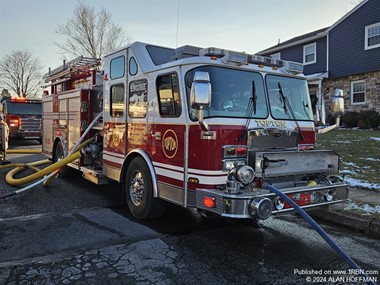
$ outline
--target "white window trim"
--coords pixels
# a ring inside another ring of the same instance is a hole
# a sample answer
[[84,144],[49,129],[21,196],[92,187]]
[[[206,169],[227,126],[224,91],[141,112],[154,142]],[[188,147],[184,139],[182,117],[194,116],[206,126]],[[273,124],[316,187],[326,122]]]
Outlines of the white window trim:
[[365,50],[367,50],[375,48],[379,48],[380,46],[380,44],[377,44],[372,46],[368,46],[368,30],[373,27],[378,26],[380,26],[380,22],[373,24],[365,27]]
[[270,55],[271,57],[276,59],[281,60],[281,52],[277,52],[279,53],[272,54]]
[[[365,80],[359,80],[355,81],[351,81],[351,95],[350,97],[351,105],[358,105],[365,104],[366,102],[366,84]],[[359,83],[364,83],[364,101],[362,102],[355,102],[355,103],[353,102],[354,88],[353,89],[354,85],[354,84],[358,84]]]
[[[317,53],[316,42],[314,42],[314,43],[306,45],[303,46],[303,64],[306,65],[313,64],[317,62]],[[314,47],[315,52],[314,53],[314,61],[308,62],[306,62],[306,49],[309,47]]]

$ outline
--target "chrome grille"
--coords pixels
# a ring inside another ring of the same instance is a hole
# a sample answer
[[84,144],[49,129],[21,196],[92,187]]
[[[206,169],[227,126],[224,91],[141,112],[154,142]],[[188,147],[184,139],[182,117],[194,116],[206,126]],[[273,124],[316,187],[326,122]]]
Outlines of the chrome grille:
[[39,118],[21,118],[20,125],[20,130],[31,131],[39,131],[41,126],[41,119]]

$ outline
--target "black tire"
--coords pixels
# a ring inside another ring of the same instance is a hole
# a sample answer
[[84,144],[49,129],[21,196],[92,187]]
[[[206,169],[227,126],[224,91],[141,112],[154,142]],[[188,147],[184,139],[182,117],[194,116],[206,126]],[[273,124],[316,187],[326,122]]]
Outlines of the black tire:
[[125,177],[124,190],[125,191],[127,204],[133,216],[139,219],[147,219],[156,218],[162,215],[166,207],[166,202],[158,198],[153,198],[153,187],[152,178],[148,167],[144,160],[140,157],[136,157],[131,162],[129,166]]
[[[64,151],[63,146],[61,142],[58,142],[56,146],[55,145],[54,153],[52,161],[53,164],[59,161],[64,158]],[[59,177],[63,178],[68,176],[69,170],[67,166],[65,166],[61,168],[58,174]]]

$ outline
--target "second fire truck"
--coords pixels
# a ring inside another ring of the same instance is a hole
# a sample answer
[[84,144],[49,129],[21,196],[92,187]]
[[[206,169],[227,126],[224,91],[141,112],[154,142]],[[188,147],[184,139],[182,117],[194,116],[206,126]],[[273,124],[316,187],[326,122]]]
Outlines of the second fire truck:
[[140,219],[160,216],[168,202],[185,207],[195,208],[204,215],[214,214],[231,219],[267,219],[270,215],[291,211],[292,207],[276,195],[261,187],[263,181],[278,188],[303,208],[315,208],[346,201],[348,194],[348,185],[337,176],[339,168],[339,156],[332,151],[315,150],[315,129],[306,78],[302,74],[302,64],[216,48],[201,48],[189,46],[174,49],[138,42],[108,54],[104,59],[104,71],[98,72],[99,60],[80,57],[49,72],[44,78],[50,87],[43,97],[43,150],[54,162],[60,160],[69,153],[96,116],[102,113],[101,120],[92,126],[87,136],[95,139],[85,149],[85,155],[67,166],[80,170],[85,178],[97,184],[108,183],[109,179],[121,183],[128,206],[134,216]]
[[29,99],[22,97],[3,97],[0,102],[0,109],[5,121],[8,125],[9,129],[9,140],[37,140],[41,143],[42,137],[41,128],[42,106],[41,100],[33,99]]

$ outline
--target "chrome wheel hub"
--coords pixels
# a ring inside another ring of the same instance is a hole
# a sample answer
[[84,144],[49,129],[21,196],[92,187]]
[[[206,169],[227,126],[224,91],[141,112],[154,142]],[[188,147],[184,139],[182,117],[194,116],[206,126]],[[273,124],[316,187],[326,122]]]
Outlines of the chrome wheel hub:
[[129,190],[130,196],[132,201],[135,206],[139,206],[142,204],[143,200],[144,186],[144,182],[142,174],[140,172],[136,171],[132,177],[131,182],[129,186]]

